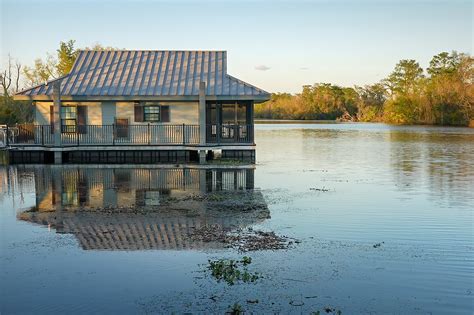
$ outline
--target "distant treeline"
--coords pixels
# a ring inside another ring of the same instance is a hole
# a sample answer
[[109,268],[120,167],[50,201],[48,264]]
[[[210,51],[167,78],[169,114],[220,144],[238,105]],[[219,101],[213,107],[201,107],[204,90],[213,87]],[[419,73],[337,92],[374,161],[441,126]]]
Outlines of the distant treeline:
[[372,85],[349,87],[343,87],[327,83],[321,83],[303,86],[302,92],[298,94],[279,93],[273,94],[270,101],[256,105],[255,112],[256,118],[276,119],[331,120],[335,119],[370,122],[384,122],[396,124],[428,124],[451,125],[467,125],[474,117],[474,60],[470,55],[456,52],[449,53],[443,52],[433,57],[428,68],[424,71],[415,60],[401,60],[390,75],[386,79]]
[[[415,60],[401,60],[387,78],[378,83],[361,87],[342,87],[328,83],[322,83],[304,86],[302,92],[298,94],[279,93],[273,94],[271,100],[255,107],[256,118],[280,119],[329,120],[374,121],[401,124],[467,125],[474,117],[474,60],[470,55],[456,52],[443,52],[433,57],[428,68],[424,71]],[[55,54],[48,54],[45,59],[36,59],[33,67],[26,67],[9,56],[6,65],[0,71],[0,124],[12,124],[33,121],[33,108],[30,101],[13,101],[13,94],[24,88],[33,86],[61,76],[69,72],[77,56],[74,40],[65,42],[61,42]],[[99,44],[87,49],[102,50],[112,50],[117,48],[100,46]]]

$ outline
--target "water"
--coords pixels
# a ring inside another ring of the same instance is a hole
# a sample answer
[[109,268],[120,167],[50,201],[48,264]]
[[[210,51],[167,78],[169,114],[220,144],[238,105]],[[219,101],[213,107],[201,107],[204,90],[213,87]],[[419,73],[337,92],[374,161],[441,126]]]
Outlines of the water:
[[[344,313],[473,314],[474,235],[474,130],[461,128],[397,127],[375,124],[282,124],[256,126],[257,168],[222,169],[91,166],[72,167],[16,166],[0,169],[1,272],[0,279],[0,310],[1,314],[20,313],[163,313],[192,311],[196,313],[223,313],[236,302],[249,312],[309,313],[329,307]],[[235,250],[188,239],[186,235],[191,229],[208,224],[230,227],[251,227],[295,238],[302,241],[287,250],[240,253]],[[230,286],[214,281],[206,271],[207,259],[240,258],[244,255],[252,256],[251,269],[263,275],[256,283]],[[217,210],[195,196],[223,191],[246,201]],[[117,208],[138,207],[150,209],[150,213],[113,212]],[[259,206],[248,208],[248,202]]]

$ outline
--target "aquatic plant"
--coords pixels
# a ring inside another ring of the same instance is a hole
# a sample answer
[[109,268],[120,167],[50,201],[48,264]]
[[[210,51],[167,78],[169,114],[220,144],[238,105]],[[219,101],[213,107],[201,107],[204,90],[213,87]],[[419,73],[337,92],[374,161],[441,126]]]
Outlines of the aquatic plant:
[[230,306],[230,310],[225,313],[227,314],[236,315],[243,314],[243,309],[241,305],[237,303],[234,303],[234,305]]
[[233,285],[239,282],[249,283],[250,282],[254,282],[261,277],[258,273],[252,273],[248,271],[247,267],[252,261],[250,257],[244,256],[241,260],[223,259],[216,260],[214,261],[208,260],[209,264],[208,268],[211,272],[212,277],[214,277],[218,282],[225,281],[229,285]]

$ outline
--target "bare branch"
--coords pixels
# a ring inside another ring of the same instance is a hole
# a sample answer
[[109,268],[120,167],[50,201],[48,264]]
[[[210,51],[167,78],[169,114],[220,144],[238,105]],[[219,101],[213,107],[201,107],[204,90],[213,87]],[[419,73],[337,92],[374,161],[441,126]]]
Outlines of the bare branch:
[[16,60],[15,66],[16,74],[15,72],[16,79],[15,84],[15,88],[14,92],[16,93],[19,92],[20,88],[19,86],[20,80],[21,67],[22,67],[21,63],[20,63],[17,61]]

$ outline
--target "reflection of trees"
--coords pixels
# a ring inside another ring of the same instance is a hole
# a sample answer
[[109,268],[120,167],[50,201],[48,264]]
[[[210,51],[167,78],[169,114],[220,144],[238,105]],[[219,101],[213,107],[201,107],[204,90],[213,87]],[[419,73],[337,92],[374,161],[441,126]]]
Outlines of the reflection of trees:
[[21,171],[16,167],[11,167],[5,166],[0,168],[0,203],[6,198],[13,200],[14,205],[17,200],[20,204],[24,204],[24,194],[34,189],[34,177],[29,172],[25,173]]
[[83,249],[131,250],[138,249],[178,249],[202,247],[207,245],[187,239],[190,230],[205,225],[217,225],[223,228],[240,227],[255,224],[269,217],[269,210],[260,192],[254,190],[254,169],[148,168],[139,169],[124,168],[42,167],[33,169],[36,183],[36,207],[18,214],[19,219],[50,226],[62,233],[71,233],[75,235]]
[[422,189],[428,190],[432,199],[453,205],[457,203],[472,199],[472,189],[474,182],[474,153],[473,148],[474,134],[450,133],[437,133],[435,129],[428,132],[406,132],[394,131],[390,133],[391,153],[392,166],[394,173],[393,175],[400,189],[407,191],[418,191]]

